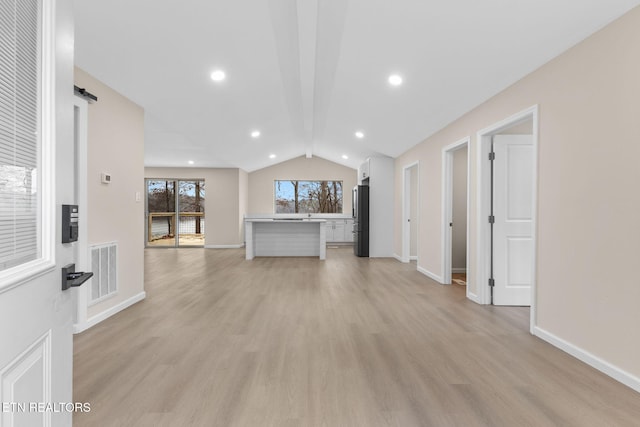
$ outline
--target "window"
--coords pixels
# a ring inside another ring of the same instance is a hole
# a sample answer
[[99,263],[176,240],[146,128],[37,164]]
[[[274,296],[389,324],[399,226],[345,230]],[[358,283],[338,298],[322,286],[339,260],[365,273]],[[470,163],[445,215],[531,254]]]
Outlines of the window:
[[342,181],[309,181],[287,180],[275,180],[275,213],[342,213],[343,209],[343,189]]
[[50,191],[43,191],[43,182],[50,190],[51,186],[49,163],[51,158],[49,150],[43,148],[43,130],[51,130],[52,107],[45,110],[44,99],[49,99],[51,75],[43,75],[42,70],[51,68],[45,62],[43,52],[43,40],[46,35],[42,33],[44,15],[51,19],[50,7],[38,0],[3,1],[0,5],[0,12],[3,22],[0,26],[0,99],[0,279],[9,279],[6,283],[14,282],[38,271],[40,266],[50,266],[52,254],[49,222],[43,219],[44,207],[50,207]]

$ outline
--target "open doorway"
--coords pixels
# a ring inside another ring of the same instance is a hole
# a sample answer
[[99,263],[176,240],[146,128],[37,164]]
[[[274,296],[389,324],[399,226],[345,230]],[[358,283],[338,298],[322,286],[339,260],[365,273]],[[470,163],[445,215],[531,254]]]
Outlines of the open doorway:
[[537,131],[538,109],[534,106],[483,130],[478,133],[479,148],[478,153],[478,232],[478,297],[483,304],[531,306],[531,325],[535,324],[535,275],[537,184]]
[[205,184],[204,180],[146,179],[147,199],[146,247],[203,247],[205,242],[204,206],[205,200]]
[[463,139],[443,148],[442,153],[443,182],[442,247],[442,257],[443,284],[467,285],[468,234],[469,206],[468,188],[469,184],[469,149],[470,137]]
[[402,247],[402,253],[401,260],[406,263],[415,260],[417,269],[418,251],[418,238],[419,186],[419,165],[417,162],[403,167],[403,206]]

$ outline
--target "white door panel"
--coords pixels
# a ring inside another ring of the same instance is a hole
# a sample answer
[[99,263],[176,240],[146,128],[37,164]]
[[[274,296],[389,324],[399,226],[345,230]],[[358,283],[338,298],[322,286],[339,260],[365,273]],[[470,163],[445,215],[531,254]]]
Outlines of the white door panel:
[[[505,189],[507,196],[505,199],[501,199],[506,205],[506,217],[507,221],[525,221],[528,227],[532,218],[532,203],[533,175],[533,148],[530,136],[525,136],[524,141],[520,143],[520,137],[510,136],[504,146],[506,164]],[[503,148],[502,143],[498,142],[499,150]],[[497,138],[500,141],[504,138]]]
[[[39,191],[38,213],[43,219],[40,258],[43,268],[25,269],[25,280],[0,280],[0,402],[7,404],[22,404],[21,408],[9,406],[10,411],[0,411],[0,423],[1,427],[20,426],[71,426],[72,416],[71,412],[46,410],[43,405],[72,402],[72,314],[74,308],[71,291],[62,291],[61,267],[75,261],[74,244],[62,244],[60,221],[61,204],[74,204],[73,153],[73,48],[73,30],[72,5],[70,0],[59,0],[55,2],[36,2],[43,7],[44,32],[40,27],[39,34],[43,37],[44,68],[49,71],[40,80],[43,93],[41,99],[48,100],[40,116],[43,142],[38,154],[42,162],[37,173],[45,183]],[[4,23],[11,22],[13,13],[21,13],[30,23],[38,21],[21,9],[15,9],[24,5],[10,1],[0,9],[0,18]],[[8,44],[1,44],[0,54],[8,56],[13,48]],[[20,36],[17,42],[29,46],[28,38]],[[39,405],[34,412],[28,405]],[[16,75],[26,72],[22,68]],[[55,177],[48,171],[56,171]],[[38,117],[29,117],[37,122]],[[5,139],[2,144],[10,145]]]
[[[2,401],[15,407],[2,412],[2,426],[37,425],[46,425],[50,420],[49,415],[44,412],[32,411],[30,406],[31,402],[49,402],[51,398],[49,384],[51,380],[51,356],[50,352],[51,344],[51,334],[47,333],[36,341],[33,345],[15,359],[0,372],[0,382]],[[21,404],[24,404],[23,408],[17,407]]]
[[531,289],[533,273],[533,180],[534,176],[533,165],[533,143],[531,135],[495,135],[493,142],[493,148],[495,153],[494,170],[493,206],[495,219],[493,230],[494,234],[494,305],[522,305],[527,306],[531,304]]

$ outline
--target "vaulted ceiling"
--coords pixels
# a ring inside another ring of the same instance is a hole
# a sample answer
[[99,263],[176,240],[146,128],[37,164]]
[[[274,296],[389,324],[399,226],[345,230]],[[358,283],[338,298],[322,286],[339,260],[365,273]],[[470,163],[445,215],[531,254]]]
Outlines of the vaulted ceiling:
[[[145,108],[145,165],[187,167],[190,160],[196,167],[237,167],[250,171],[302,155],[319,156],[354,168],[370,155],[397,156],[637,5],[640,0],[196,0],[74,0],[76,65]],[[227,78],[217,83],[209,77],[214,70],[223,70]],[[397,87],[387,83],[391,74],[401,75],[403,83]],[[250,135],[255,129],[261,133],[256,139]],[[355,131],[362,131],[365,137],[356,138]]]

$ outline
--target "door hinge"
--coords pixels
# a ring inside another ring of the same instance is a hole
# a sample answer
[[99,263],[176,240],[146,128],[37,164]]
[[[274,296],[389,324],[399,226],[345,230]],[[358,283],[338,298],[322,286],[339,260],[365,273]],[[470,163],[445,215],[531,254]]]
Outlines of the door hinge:
[[489,156],[489,160],[491,161],[495,160],[495,152],[490,152],[488,158]]
[[490,224],[494,224],[495,222],[495,217],[494,215],[490,215],[488,218],[488,220]]
[[491,278],[488,280],[489,284],[490,287],[494,287],[495,285],[495,280],[492,278]]

